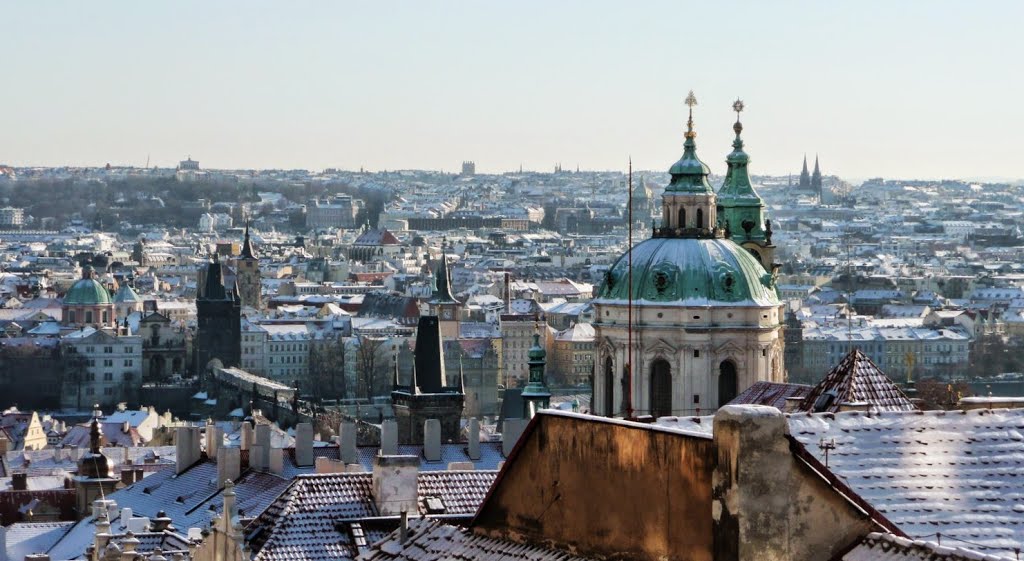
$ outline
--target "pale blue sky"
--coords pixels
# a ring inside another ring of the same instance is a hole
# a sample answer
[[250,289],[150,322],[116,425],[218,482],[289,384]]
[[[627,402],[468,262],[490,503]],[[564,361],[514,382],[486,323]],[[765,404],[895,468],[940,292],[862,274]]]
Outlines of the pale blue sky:
[[463,159],[475,159],[480,170],[549,169],[558,161],[568,168],[623,169],[629,154],[639,169],[666,169],[680,155],[687,89],[695,89],[699,155],[720,173],[730,147],[733,99],[745,99],[745,138],[755,174],[797,172],[803,152],[820,154],[824,171],[848,177],[1024,177],[1024,73],[1022,69],[1024,3],[908,1],[848,2],[533,2],[203,2],[4,2],[0,7],[4,80],[0,86],[0,162],[15,165],[143,165],[150,154],[153,164],[168,166],[190,154],[206,167],[397,169],[402,168],[455,169]]

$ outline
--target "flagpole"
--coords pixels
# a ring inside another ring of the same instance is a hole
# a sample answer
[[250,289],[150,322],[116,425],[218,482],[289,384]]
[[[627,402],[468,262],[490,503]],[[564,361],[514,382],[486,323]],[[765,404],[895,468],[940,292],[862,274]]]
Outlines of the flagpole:
[[628,288],[627,311],[627,331],[628,343],[626,372],[627,384],[625,418],[632,419],[634,415],[632,400],[633,386],[632,368],[633,350],[633,259],[632,253],[633,243],[633,203],[632,164],[630,155],[628,173],[628,193],[627,197],[628,217],[628,271],[627,278]]

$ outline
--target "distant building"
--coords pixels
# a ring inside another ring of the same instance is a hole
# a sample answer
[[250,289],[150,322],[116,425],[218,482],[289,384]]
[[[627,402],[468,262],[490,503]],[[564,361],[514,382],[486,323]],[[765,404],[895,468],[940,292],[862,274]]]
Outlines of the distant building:
[[463,161],[461,168],[461,176],[472,176],[476,174],[475,162],[471,161]]
[[11,228],[21,228],[24,224],[24,209],[13,207],[0,208],[0,229]]
[[138,400],[138,390],[141,386],[143,358],[141,337],[113,334],[90,327],[85,327],[65,335],[62,339],[66,372],[61,399],[63,407],[78,409],[90,407],[94,404],[112,406],[120,402]]
[[355,218],[357,209],[351,196],[344,195],[338,195],[325,199],[317,199],[307,206],[306,227],[319,230],[324,229],[351,228],[355,226]]

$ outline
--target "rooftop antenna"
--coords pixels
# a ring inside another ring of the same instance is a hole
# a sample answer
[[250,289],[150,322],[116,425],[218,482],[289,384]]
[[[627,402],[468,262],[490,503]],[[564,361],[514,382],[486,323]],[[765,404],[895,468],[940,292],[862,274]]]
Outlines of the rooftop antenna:
[[633,258],[632,254],[633,242],[633,235],[632,164],[630,155],[628,166],[627,204],[628,222],[628,266],[627,281],[628,287],[627,310],[627,332],[628,344],[626,369],[627,383],[625,416],[628,420],[633,418],[632,390],[633,326]]

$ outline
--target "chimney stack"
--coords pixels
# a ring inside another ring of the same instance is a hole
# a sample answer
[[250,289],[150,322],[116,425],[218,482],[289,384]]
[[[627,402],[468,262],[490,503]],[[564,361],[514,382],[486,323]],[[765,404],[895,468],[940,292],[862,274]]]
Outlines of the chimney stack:
[[175,438],[176,454],[176,473],[180,474],[199,461],[201,453],[201,440],[198,428],[192,427],[177,427]]
[[480,445],[480,424],[478,419],[474,417],[469,419],[468,432],[467,454],[470,459],[474,461],[480,460],[481,456]]
[[374,462],[372,478],[372,494],[379,513],[384,516],[397,515],[403,512],[418,512],[418,498],[417,479],[419,464],[419,458],[415,456],[391,456],[377,455]]
[[426,461],[435,462],[441,460],[441,425],[439,419],[427,419],[424,424],[424,442],[423,453]]
[[398,425],[396,420],[392,419],[388,419],[383,421],[381,429],[381,442],[380,453],[383,455],[398,455]]
[[358,463],[357,436],[357,427],[356,423],[349,421],[343,421],[340,426],[339,452],[341,461],[346,464],[351,464]]
[[266,471],[269,467],[269,460],[271,448],[271,430],[269,425],[263,424],[257,424],[255,428],[255,442],[250,451],[250,465],[253,469]]
[[12,474],[12,491],[27,491],[27,473],[23,472],[17,472]]
[[218,450],[217,461],[217,478],[218,488],[223,488],[227,480],[236,481],[239,477],[241,470],[240,462],[241,458],[240,449],[233,447],[222,447]]
[[208,422],[206,425],[206,446],[207,458],[214,459],[218,458],[218,450],[223,440],[221,430],[212,422]]
[[252,425],[248,421],[241,423],[240,430],[240,449],[247,452],[252,447],[254,437]]
[[312,424],[308,423],[300,423],[296,426],[295,445],[295,461],[296,465],[301,467],[314,465],[313,444],[314,437]]

